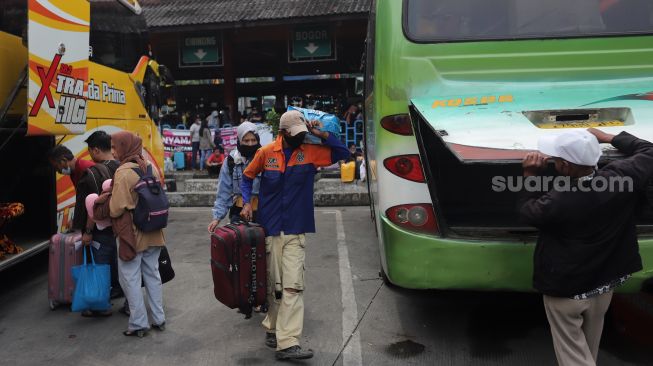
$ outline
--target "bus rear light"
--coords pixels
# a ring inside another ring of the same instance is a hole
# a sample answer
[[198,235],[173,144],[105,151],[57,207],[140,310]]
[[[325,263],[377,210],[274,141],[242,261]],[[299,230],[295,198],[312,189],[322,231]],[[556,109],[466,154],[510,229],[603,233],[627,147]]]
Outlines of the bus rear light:
[[381,119],[381,126],[385,129],[396,134],[405,136],[409,136],[413,135],[413,131],[410,118],[408,114],[399,114],[387,116]]
[[394,174],[405,179],[424,184],[425,180],[418,154],[412,154],[410,155],[403,155],[391,157],[384,160],[384,167]]
[[437,233],[438,228],[432,204],[408,204],[404,205],[393,206],[386,211],[386,215],[390,220],[392,222],[402,227],[413,231],[429,233]]

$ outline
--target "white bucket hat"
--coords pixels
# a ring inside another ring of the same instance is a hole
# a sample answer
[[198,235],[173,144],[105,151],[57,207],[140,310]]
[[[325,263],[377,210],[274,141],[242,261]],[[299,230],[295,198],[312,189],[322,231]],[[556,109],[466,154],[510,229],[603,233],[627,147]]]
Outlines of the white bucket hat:
[[602,154],[597,138],[593,135],[585,130],[572,130],[559,134],[554,134],[543,136],[538,140],[538,150],[542,153],[554,157],[558,157],[575,164],[585,166],[595,166]]

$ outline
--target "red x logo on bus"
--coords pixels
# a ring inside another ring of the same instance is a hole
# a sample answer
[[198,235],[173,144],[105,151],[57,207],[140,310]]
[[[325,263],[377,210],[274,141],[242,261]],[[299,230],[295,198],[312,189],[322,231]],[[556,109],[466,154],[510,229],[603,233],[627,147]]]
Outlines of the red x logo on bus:
[[50,86],[53,79],[57,71],[62,55],[60,54],[56,54],[46,75],[44,67],[38,66],[37,69],[42,85],[40,90],[29,115],[30,116],[37,116],[39,112],[44,98],[47,98],[48,104],[51,109],[55,107],[53,98],[51,93]]

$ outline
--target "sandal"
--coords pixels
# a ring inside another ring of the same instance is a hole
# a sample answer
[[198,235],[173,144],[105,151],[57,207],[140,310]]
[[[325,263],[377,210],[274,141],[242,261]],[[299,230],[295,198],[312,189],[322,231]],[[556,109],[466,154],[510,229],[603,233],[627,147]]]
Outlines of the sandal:
[[143,338],[147,333],[147,329],[139,329],[135,330],[131,330],[133,331],[128,330],[123,332],[123,335],[126,336],[135,336],[139,338]]
[[130,311],[128,306],[122,306],[118,311],[123,314],[127,316],[130,316]]
[[156,325],[158,324],[151,324],[151,327],[159,331],[164,331],[166,323],[164,321],[163,323]]

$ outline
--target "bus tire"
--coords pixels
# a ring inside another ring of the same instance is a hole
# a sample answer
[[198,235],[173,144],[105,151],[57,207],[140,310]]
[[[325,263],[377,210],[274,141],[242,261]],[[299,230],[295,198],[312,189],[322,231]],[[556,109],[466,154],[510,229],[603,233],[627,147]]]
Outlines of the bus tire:
[[379,276],[382,280],[385,286],[392,287],[396,286],[389,280],[389,279],[382,266],[379,271]]

